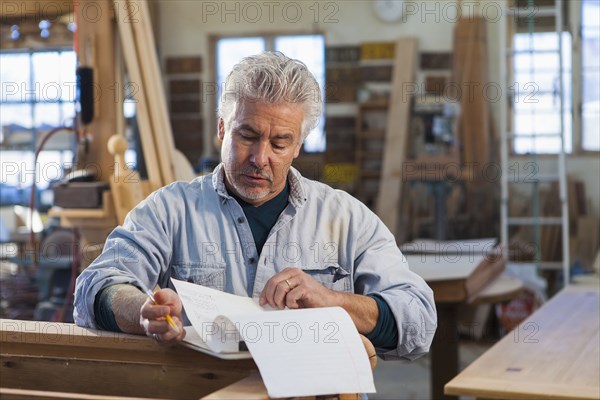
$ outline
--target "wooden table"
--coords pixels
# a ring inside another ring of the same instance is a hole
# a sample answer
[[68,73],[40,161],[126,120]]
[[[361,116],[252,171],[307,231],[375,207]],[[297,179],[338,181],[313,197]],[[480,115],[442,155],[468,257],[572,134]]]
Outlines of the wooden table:
[[106,396],[130,398],[161,398],[198,399],[243,379],[258,369],[252,360],[221,360],[181,346],[171,347],[161,346],[149,337],[121,334],[82,328],[72,324],[14,320],[0,320],[0,397],[20,399],[43,398],[98,398],[93,396]]
[[[267,390],[253,360],[223,360],[180,346],[171,347],[161,346],[149,337],[124,334],[81,328],[73,324],[0,319],[0,398],[5,399],[128,399],[161,399],[252,400],[269,400]],[[374,347],[368,339],[360,335],[374,370],[377,361]],[[328,399],[349,400],[360,400],[361,394],[341,394],[337,396],[327,396]],[[315,396],[293,398],[299,400],[315,400]]]
[[472,251],[464,253],[446,251],[442,253],[431,252],[419,254],[406,255],[410,269],[424,278],[433,291],[438,315],[438,327],[431,346],[431,396],[435,399],[445,398],[444,391],[444,385],[459,373],[459,364],[458,309],[460,304],[479,303],[489,300],[481,293],[486,290],[493,292],[497,296],[488,299],[495,301],[503,301],[514,297],[520,290],[520,284],[516,290],[512,287],[510,291],[499,291],[489,285],[499,285],[504,286],[504,282],[497,280],[505,265],[505,260],[501,255],[485,254]]
[[493,399],[600,399],[600,295],[598,286],[569,286],[563,290],[469,366],[445,386],[445,394],[470,396]]

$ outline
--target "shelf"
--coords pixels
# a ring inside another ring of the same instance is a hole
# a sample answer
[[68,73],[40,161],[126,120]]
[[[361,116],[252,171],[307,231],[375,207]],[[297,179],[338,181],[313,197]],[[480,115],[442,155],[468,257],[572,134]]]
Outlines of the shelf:
[[381,176],[381,172],[379,171],[358,171],[357,175],[360,177],[365,178],[378,178]]
[[357,155],[361,158],[376,159],[382,159],[383,155],[382,151],[358,151]]
[[364,110],[371,109],[385,109],[387,110],[389,106],[389,101],[387,100],[373,100],[375,101],[370,101],[363,103],[359,103],[359,108]]
[[373,129],[371,130],[365,130],[359,134],[358,140],[371,139],[384,139],[386,131],[384,129],[376,130],[378,129]]
[[514,217],[506,219],[509,225],[533,225],[531,226],[540,225],[562,225],[562,217],[540,217],[536,218],[532,217]]
[[106,219],[115,218],[115,213],[112,195],[110,191],[107,190],[102,193],[102,208],[93,209],[75,208],[69,208],[53,207],[48,211],[48,215],[52,217],[57,217],[71,219]]

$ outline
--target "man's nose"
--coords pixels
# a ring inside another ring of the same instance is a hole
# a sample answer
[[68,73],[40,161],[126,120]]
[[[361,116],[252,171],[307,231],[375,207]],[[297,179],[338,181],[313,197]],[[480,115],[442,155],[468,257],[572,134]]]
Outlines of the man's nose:
[[270,154],[269,153],[270,149],[269,148],[268,143],[259,142],[254,146],[252,155],[251,160],[256,166],[261,167],[267,166],[268,164]]

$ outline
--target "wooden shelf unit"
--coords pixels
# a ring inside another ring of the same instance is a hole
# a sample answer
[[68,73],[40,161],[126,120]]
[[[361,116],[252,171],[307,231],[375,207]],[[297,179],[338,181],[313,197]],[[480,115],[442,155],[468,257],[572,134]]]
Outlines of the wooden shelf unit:
[[383,150],[385,142],[385,121],[387,121],[387,115],[389,104],[388,100],[376,100],[358,104],[358,111],[356,121],[356,151],[355,156],[357,167],[356,196],[368,206],[373,208],[377,196],[383,158]]

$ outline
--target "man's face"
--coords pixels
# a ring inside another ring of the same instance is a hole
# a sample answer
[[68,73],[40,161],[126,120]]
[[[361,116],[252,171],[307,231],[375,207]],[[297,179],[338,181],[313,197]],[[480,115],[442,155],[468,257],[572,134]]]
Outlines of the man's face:
[[223,141],[221,149],[221,156],[225,166],[225,183],[228,189],[245,201],[255,206],[259,206],[271,199],[281,192],[285,186],[287,175],[293,159],[298,156],[301,145],[301,130],[304,114],[302,109],[299,105],[287,103],[279,104],[272,104],[261,102],[241,101],[230,124],[226,128],[223,120],[219,118],[218,131],[219,138]]

